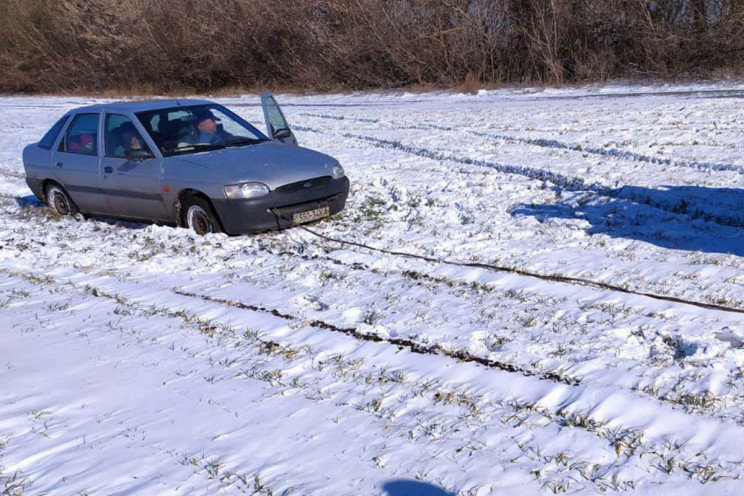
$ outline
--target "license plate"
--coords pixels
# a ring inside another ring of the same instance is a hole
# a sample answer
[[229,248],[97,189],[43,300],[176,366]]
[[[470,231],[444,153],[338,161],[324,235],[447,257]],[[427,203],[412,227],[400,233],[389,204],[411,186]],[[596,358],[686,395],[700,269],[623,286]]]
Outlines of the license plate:
[[330,215],[330,209],[329,205],[324,207],[304,212],[299,212],[294,214],[292,219],[294,224],[300,224],[314,221],[326,217]]

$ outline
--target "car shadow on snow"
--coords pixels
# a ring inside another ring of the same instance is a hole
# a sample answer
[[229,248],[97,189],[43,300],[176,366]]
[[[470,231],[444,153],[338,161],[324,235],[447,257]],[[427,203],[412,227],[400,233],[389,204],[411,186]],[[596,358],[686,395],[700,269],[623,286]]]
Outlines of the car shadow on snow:
[[26,195],[28,196],[18,197],[14,198],[18,206],[22,208],[26,207],[30,207],[37,208],[46,207],[46,204],[42,203],[35,195]]
[[604,234],[612,237],[639,240],[665,248],[714,253],[727,253],[739,256],[744,255],[744,189],[728,188],[710,188],[695,186],[665,186],[657,189],[633,186],[625,186],[602,195],[586,192],[567,195],[562,202],[550,204],[519,204],[510,211],[513,216],[533,216],[543,223],[555,219],[568,219],[580,221],[589,235]]
[[385,496],[456,496],[454,493],[446,491],[438,487],[428,483],[412,480],[406,480],[403,479],[386,482],[383,486]]

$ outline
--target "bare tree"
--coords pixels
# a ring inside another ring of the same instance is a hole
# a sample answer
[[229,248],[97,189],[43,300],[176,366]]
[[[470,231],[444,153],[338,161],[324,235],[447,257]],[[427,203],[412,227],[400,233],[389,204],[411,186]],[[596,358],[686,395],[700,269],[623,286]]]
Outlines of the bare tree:
[[0,91],[68,91],[203,92],[228,87],[277,87],[322,90],[420,85],[457,86],[467,80],[470,89],[486,84],[523,82],[556,84],[621,77],[666,77],[740,74],[744,55],[744,2],[737,0],[214,0],[205,3],[195,0],[5,0],[0,3]]

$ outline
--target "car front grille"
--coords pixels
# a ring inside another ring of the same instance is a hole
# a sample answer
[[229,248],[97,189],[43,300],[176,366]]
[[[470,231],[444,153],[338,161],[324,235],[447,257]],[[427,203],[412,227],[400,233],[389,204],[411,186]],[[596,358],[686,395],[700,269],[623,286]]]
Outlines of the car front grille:
[[315,178],[297,182],[284,185],[275,189],[276,192],[285,193],[293,193],[298,191],[302,191],[306,189],[316,188],[328,184],[332,180],[332,176],[324,176]]
[[274,209],[279,215],[286,215],[301,211],[309,210],[321,207],[326,205],[332,203],[342,197],[342,193],[338,193],[327,197],[321,198],[306,202],[276,207]]

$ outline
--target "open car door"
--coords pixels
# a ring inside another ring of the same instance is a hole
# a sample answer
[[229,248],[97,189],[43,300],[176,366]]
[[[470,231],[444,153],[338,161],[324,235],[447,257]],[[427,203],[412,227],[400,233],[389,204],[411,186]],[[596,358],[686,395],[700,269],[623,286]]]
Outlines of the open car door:
[[264,92],[261,97],[261,101],[267,129],[267,133],[270,138],[277,140],[290,145],[297,146],[297,140],[290,128],[288,123],[273,95],[269,92]]

